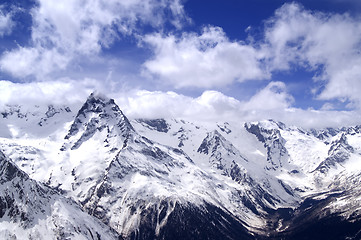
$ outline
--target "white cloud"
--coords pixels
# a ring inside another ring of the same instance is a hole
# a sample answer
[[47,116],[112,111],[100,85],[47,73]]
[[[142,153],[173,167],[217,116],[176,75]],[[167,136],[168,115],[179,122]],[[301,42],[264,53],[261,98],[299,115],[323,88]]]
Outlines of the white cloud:
[[[192,32],[181,35],[149,34],[142,38],[142,43],[149,45],[154,52],[154,56],[143,64],[144,72],[175,88],[193,87],[208,88],[219,87],[249,80],[268,79],[273,71],[291,71],[300,67],[316,73],[314,79],[321,88],[314,88],[314,95],[321,100],[338,99],[347,103],[350,108],[360,108],[361,98],[361,52],[361,26],[358,20],[346,14],[328,14],[309,11],[296,3],[285,5],[276,11],[274,17],[268,20],[265,27],[265,37],[261,43],[248,43],[229,40],[221,28],[208,26],[199,34]],[[32,10],[33,23],[31,45],[27,47],[22,46],[4,53],[0,60],[1,69],[19,78],[26,76],[34,76],[40,79],[52,78],[57,71],[67,70],[83,58],[92,59],[99,57],[103,49],[112,46],[113,42],[124,36],[140,37],[139,26],[146,25],[162,28],[169,10],[172,16],[171,23],[180,28],[183,21],[187,21],[180,0],[125,0],[58,1],[52,0],[39,0],[40,6]],[[270,118],[305,127],[317,127],[351,125],[356,124],[361,114],[356,110],[347,112],[333,110],[333,105],[326,103],[319,111],[311,109],[304,110],[293,107],[294,99],[287,90],[286,84],[282,82],[272,81],[248,100],[241,101],[225,95],[218,91],[206,91],[198,97],[185,96],[174,92],[153,92],[141,90],[123,91],[109,90],[115,83],[110,80],[114,78],[110,73],[105,83],[90,78],[77,81],[66,79],[51,80],[47,82],[15,83],[0,80],[0,106],[9,103],[29,103],[56,102],[60,103],[64,101],[82,103],[94,88],[116,99],[122,109],[131,117],[169,117],[213,121],[250,121]],[[10,34],[9,30],[1,30],[3,18],[11,20],[11,16],[0,11],[0,34]],[[125,73],[122,80],[128,77]]]
[[223,86],[228,85],[236,81],[241,82],[248,80],[262,79],[269,78],[269,75],[262,69],[260,61],[264,57],[263,54],[253,47],[241,42],[233,42],[228,39],[222,29],[218,27],[205,27],[200,35],[193,33],[185,33],[179,38],[173,35],[164,36],[160,34],[154,34],[145,36],[143,40],[152,47],[154,53],[154,57],[144,63],[145,70],[161,80],[178,88],[187,87],[197,87],[206,88]]
[[[187,19],[184,13],[183,8],[179,0],[163,0],[159,1],[151,0],[111,0],[107,1],[101,0],[81,1],[67,0],[62,1],[52,0],[39,0],[39,4],[32,9],[33,25],[32,24],[31,46],[27,47],[20,46],[18,49],[13,49],[4,53],[0,62],[1,69],[17,77],[21,76],[26,77],[32,75],[40,79],[53,71],[66,69],[74,59],[80,59],[80,61],[92,57],[97,56],[103,48],[108,48],[117,39],[124,35],[137,34],[140,25],[146,25],[161,28],[166,21],[170,18],[173,23],[178,26]],[[12,64],[20,59],[21,64]]]
[[108,87],[101,83],[93,79],[85,79],[76,81],[69,79],[59,79],[55,81],[20,83],[15,83],[8,81],[0,81],[0,111],[6,104],[18,104],[23,105],[26,107],[30,107],[35,105],[52,104],[74,104],[78,105],[83,103],[86,99],[88,95],[96,89],[105,92]]
[[268,63],[273,70],[288,70],[294,67],[303,67],[311,71],[317,72],[314,79],[324,86],[317,91],[317,97],[322,100],[337,99],[343,100],[347,99],[353,102],[359,103],[361,99],[360,90],[361,92],[361,71],[359,67],[361,63],[361,25],[359,19],[354,18],[347,14],[329,14],[305,10],[303,7],[295,3],[286,4],[276,11],[275,16],[267,22],[265,32],[265,41],[264,50],[268,53],[269,59]]
[[10,73],[15,77],[22,78],[31,75],[35,75],[44,81],[46,74],[55,71],[64,70],[68,64],[71,59],[70,53],[61,53],[55,48],[51,49],[47,49],[40,46],[38,47],[20,47],[14,50],[5,52],[0,60],[0,64],[1,70],[6,71]]
[[115,97],[116,101],[124,112],[131,117],[138,118],[155,118],[176,117],[182,115],[186,110],[186,106],[192,104],[192,98],[172,92],[162,92],[158,91],[154,92],[143,90],[134,90],[129,92],[126,94],[120,94]]
[[329,110],[333,110],[334,108],[333,104],[329,103],[326,103],[322,105],[321,110],[327,110],[325,111]]
[[288,94],[283,82],[272,82],[253,96],[250,100],[242,102],[236,99],[225,95],[217,91],[206,91],[198,97],[192,97],[186,96],[172,92],[153,92],[141,90],[135,90],[124,93],[114,93],[113,95],[122,110],[131,118],[178,118],[191,121],[220,122],[228,121],[235,122],[256,121],[268,119],[272,119],[283,122],[290,125],[294,125],[306,128],[338,127],[342,126],[355,125],[359,123],[356,116],[360,116],[360,112],[350,111],[343,111],[317,110],[310,109],[304,110],[292,107],[293,97]]
[[12,31],[16,24],[15,23],[12,19],[13,17],[14,11],[7,12],[5,11],[3,6],[1,4],[0,7],[0,37],[11,34]]
[[248,110],[270,110],[281,109],[285,109],[290,108],[295,99],[287,92],[286,85],[282,82],[270,82],[266,87],[261,90],[256,94],[245,104],[244,108]]
[[115,95],[116,101],[128,116],[132,118],[178,118],[193,121],[224,121],[227,119],[235,120],[240,118],[239,112],[241,105],[239,101],[231,97],[225,95],[217,91],[205,91],[200,97],[191,97],[175,93],[176,92],[163,92],[159,91],[153,92],[141,90],[136,90],[123,94]]
[[151,91],[141,90],[121,91],[117,90],[109,91],[109,83],[101,83],[93,79],[74,80],[68,79],[60,79],[55,81],[24,83],[14,83],[7,81],[0,81],[0,111],[7,104],[20,104],[26,109],[35,105],[52,104],[60,104],[71,105],[74,109],[79,108],[85,101],[88,95],[95,90],[107,93],[108,96],[113,98],[126,115],[131,118],[177,118],[191,121],[218,122],[228,121],[233,122],[257,121],[267,119],[272,119],[290,124],[307,128],[336,127],[358,124],[360,113],[355,111],[332,111],[327,109],[323,110],[303,110],[292,107],[292,98],[282,82],[272,82],[247,101],[241,101],[217,91],[206,91],[198,97],[192,97],[172,92]]
[[149,73],[156,78],[177,88],[190,87],[210,88],[230,85],[236,81],[240,82],[253,79],[265,79],[270,78],[270,74],[278,71],[285,72],[291,72],[297,69],[305,69],[314,73],[315,86],[310,86],[315,94],[315,98],[321,100],[330,100],[337,99],[343,102],[350,102],[347,106],[354,108],[361,108],[361,67],[361,25],[359,19],[348,14],[325,13],[307,10],[297,3],[287,3],[275,11],[274,16],[266,21],[264,32],[264,39],[260,42],[247,43],[230,41],[220,27],[206,27],[201,34],[191,33],[185,33],[179,37],[172,35],[151,34],[145,37],[144,42],[148,43],[154,50],[154,57],[144,63],[145,73]]

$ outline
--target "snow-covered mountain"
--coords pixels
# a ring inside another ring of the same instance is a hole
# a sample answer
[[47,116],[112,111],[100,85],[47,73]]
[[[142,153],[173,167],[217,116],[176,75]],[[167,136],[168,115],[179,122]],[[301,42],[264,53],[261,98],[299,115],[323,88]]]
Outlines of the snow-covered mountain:
[[[183,149],[203,169],[208,169],[244,185],[246,183],[251,191],[245,191],[253,201],[249,202],[251,206],[256,206],[260,209],[266,210],[267,215],[257,214],[267,222],[263,227],[268,230],[260,233],[268,238],[301,239],[341,239],[347,237],[351,239],[358,239],[361,228],[360,221],[361,194],[358,182],[361,171],[360,132],[360,126],[335,129],[306,130],[270,120],[250,123],[234,123],[230,122],[209,124],[210,123],[193,123],[171,119],[146,120],[142,119],[137,119],[132,122],[135,129],[142,134],[166,144]],[[163,127],[154,126],[157,120]],[[233,173],[241,173],[241,177],[236,177]],[[182,146],[179,146],[180,140],[179,136],[182,136]],[[318,226],[321,231],[314,231]],[[335,228],[339,223],[341,228]],[[159,129],[168,129],[160,132]]]
[[[0,148],[21,170],[23,179],[48,190],[48,198],[56,198],[73,206],[86,220],[79,222],[71,214],[62,216],[75,224],[91,221],[94,227],[91,233],[98,232],[105,239],[113,237],[112,230],[121,238],[130,239],[248,239],[274,238],[295,239],[316,238],[323,239],[357,238],[360,227],[361,190],[359,186],[361,174],[361,132],[359,126],[336,129],[302,129],[271,120],[245,123],[228,121],[223,123],[193,122],[177,119],[128,119],[113,100],[102,95],[92,93],[78,111],[72,106],[35,106],[24,111],[20,105],[7,107],[0,115],[1,133]],[[323,234],[312,230],[318,225],[320,229],[338,225],[342,227],[337,234]],[[11,233],[10,225],[4,225],[3,232]],[[11,223],[11,219],[1,217],[2,222]],[[50,203],[36,203],[46,208]]]
[[85,213],[78,204],[60,195],[57,191],[46,186],[31,179],[0,151],[0,233],[1,239],[100,239],[116,239],[115,233],[107,226],[102,223],[97,219]]

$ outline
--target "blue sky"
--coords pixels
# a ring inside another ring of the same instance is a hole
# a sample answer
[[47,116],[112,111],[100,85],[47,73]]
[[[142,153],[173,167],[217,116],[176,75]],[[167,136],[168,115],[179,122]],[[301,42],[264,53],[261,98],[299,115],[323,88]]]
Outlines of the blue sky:
[[[285,3],[293,1],[273,0],[264,0],[242,1],[232,0],[224,1],[210,0],[205,7],[204,1],[196,0],[185,2],[185,9],[188,14],[193,20],[192,30],[196,31],[202,26],[209,24],[221,27],[230,39],[235,40],[245,40],[251,35],[261,41],[264,33],[264,22],[274,15],[275,10],[279,8]],[[294,106],[302,108],[321,108],[325,101],[315,100],[310,88],[314,83],[313,79],[314,71],[306,71],[301,67],[297,66],[290,71],[272,73],[272,80],[287,82],[289,91],[295,98]],[[349,14],[359,19],[361,11],[361,2],[357,1],[315,0],[294,1],[298,3],[308,10],[314,11],[318,11],[331,14]],[[233,85],[230,89],[223,89],[227,94],[236,97],[241,93],[249,97],[258,89],[267,85],[267,81],[261,82],[246,82],[235,89]],[[345,104],[332,100],[336,108],[344,108]],[[251,27],[252,31],[246,31],[247,27]]]
[[[211,0],[207,1],[195,0],[147,0],[111,1],[39,0],[3,1],[0,5],[0,90],[2,105],[18,101],[32,102],[27,99],[68,99],[83,99],[90,91],[98,90],[116,99],[130,115],[156,117],[193,117],[204,119],[204,115],[217,120],[228,118],[251,120],[274,118],[287,122],[309,126],[322,126],[358,123],[361,109],[361,53],[361,2],[357,0],[313,0],[292,1],[270,0]],[[29,92],[24,96],[19,97],[19,92]]]

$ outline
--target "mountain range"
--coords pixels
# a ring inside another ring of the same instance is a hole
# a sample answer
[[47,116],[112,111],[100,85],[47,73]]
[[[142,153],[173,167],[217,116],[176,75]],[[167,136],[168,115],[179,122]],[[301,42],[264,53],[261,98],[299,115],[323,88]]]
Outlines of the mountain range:
[[102,94],[92,93],[81,106],[71,106],[48,104],[42,106],[8,105],[0,111],[0,239],[361,239],[361,126],[318,129],[304,129],[272,120],[253,122],[233,122],[231,118],[221,122],[203,122],[178,119],[128,119],[115,102]]

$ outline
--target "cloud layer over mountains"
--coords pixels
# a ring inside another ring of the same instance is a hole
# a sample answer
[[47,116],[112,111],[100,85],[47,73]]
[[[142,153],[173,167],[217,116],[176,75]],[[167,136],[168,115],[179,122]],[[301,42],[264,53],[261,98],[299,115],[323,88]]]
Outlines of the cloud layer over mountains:
[[[28,9],[32,23],[21,22],[19,17],[27,9],[7,3],[0,6],[0,38],[9,38],[19,26],[29,24],[30,36],[26,43],[7,48],[0,54],[0,67],[3,79],[0,83],[0,106],[12,103],[34,103],[38,101],[60,102],[64,100],[73,103],[78,102],[95,89],[115,98],[123,109],[131,116],[196,118],[204,120],[220,120],[229,118],[237,120],[257,120],[271,118],[308,127],[320,126],[351,125],[358,123],[361,106],[361,71],[359,67],[361,63],[361,26],[359,16],[343,13],[331,13],[309,10],[298,3],[287,3],[276,9],[273,15],[263,20],[260,34],[254,37],[250,30],[247,39],[230,39],[222,27],[210,25],[191,29],[194,24],[185,9],[183,0],[116,1],[39,1]],[[297,89],[291,88],[291,81],[277,79],[280,73],[288,74],[291,80],[298,70],[308,73],[313,78],[297,84],[308,84],[302,91],[311,98],[308,107],[299,107]],[[224,94],[230,89],[254,92],[248,97]],[[257,82],[255,87],[249,82]]]

